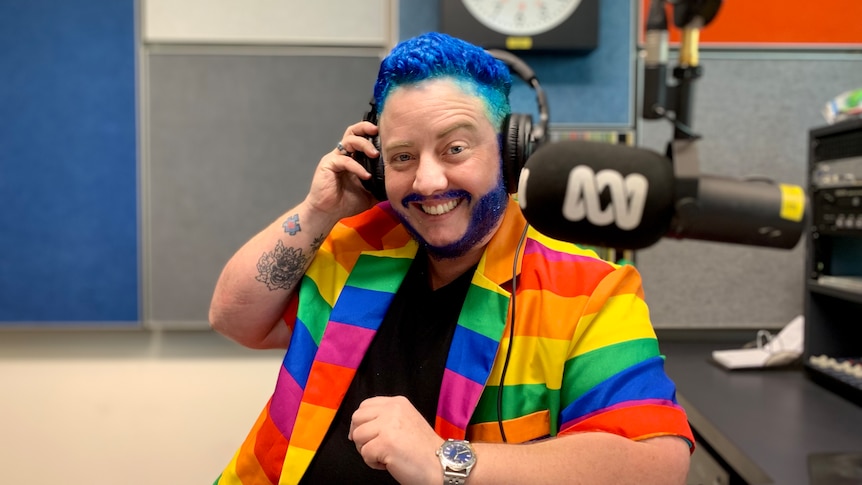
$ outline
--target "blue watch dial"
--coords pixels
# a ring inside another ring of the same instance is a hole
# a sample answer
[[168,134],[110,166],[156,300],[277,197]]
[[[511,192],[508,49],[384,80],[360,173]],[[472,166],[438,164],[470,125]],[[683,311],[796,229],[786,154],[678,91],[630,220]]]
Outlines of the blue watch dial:
[[454,465],[463,465],[471,463],[474,459],[474,455],[471,447],[464,443],[455,441],[457,442],[449,442],[445,443],[441,451],[441,455]]

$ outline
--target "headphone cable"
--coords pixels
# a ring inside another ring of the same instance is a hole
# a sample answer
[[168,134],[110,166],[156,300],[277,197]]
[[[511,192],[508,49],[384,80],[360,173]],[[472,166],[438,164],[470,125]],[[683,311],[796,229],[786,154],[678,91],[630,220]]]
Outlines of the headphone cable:
[[511,314],[509,332],[509,344],[507,348],[506,355],[501,372],[497,395],[497,410],[498,424],[503,444],[508,442],[505,433],[503,424],[502,407],[504,385],[504,381],[511,357],[514,340],[514,331],[516,307],[517,273],[517,269],[518,257],[524,244],[528,230],[530,224],[525,224],[524,228],[517,247],[513,263],[512,281]]

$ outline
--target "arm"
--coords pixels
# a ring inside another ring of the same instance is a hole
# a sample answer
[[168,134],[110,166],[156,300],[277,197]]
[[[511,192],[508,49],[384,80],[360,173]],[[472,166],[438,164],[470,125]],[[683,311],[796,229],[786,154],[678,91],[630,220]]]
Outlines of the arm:
[[[684,484],[688,473],[690,458],[689,442],[676,436],[662,436],[636,441],[606,432],[580,432],[524,444],[472,443],[478,460],[466,482],[470,485],[495,484],[606,484],[663,485]],[[443,441],[404,397],[375,397],[365,401],[353,415],[350,436],[366,463],[373,468],[388,470],[400,483],[438,485],[444,482],[442,467],[434,452]]]
[[554,438],[531,444],[517,445],[482,443],[474,444],[478,461],[467,482],[469,485],[518,483],[549,484],[635,484],[639,485],[654,484],[668,485],[685,483],[689,467],[690,455],[688,443],[683,439],[673,436],[664,436],[638,441],[603,432],[586,432]]
[[[361,185],[359,178],[366,179],[370,176],[361,165],[350,157],[334,150],[322,157],[315,171],[309,192],[304,201],[281,216],[243,245],[228,261],[217,280],[209,311],[210,324],[213,329],[246,346],[253,348],[287,348],[291,330],[282,321],[282,316],[298,285],[324,239],[339,220],[372,207],[373,198]],[[376,126],[368,122],[360,122],[347,128],[342,143],[347,151],[363,151],[370,156],[378,156],[372,143],[363,136],[376,134]]]

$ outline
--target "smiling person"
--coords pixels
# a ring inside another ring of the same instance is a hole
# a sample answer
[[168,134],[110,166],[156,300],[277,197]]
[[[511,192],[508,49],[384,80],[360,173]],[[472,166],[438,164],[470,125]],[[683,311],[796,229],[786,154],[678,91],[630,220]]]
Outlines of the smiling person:
[[[249,240],[227,263],[217,283],[210,308],[211,326],[249,348],[287,348],[274,391],[243,444],[217,479],[217,484],[336,483],[465,484],[547,483],[684,484],[694,441],[684,410],[676,403],[674,383],[666,376],[637,269],[601,260],[591,251],[543,236],[527,225],[513,196],[503,165],[511,77],[507,66],[483,49],[443,34],[427,33],[400,43],[382,62],[373,93],[377,124],[367,120],[348,126],[334,150],[322,155],[305,200]],[[386,201],[378,201],[362,184],[374,177],[355,156],[360,153],[380,160]]]

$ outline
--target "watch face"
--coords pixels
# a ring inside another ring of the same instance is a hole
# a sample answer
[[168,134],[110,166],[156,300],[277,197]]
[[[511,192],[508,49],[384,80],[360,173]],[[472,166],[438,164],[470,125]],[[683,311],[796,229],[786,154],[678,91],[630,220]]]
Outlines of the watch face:
[[512,36],[532,36],[546,32],[556,27],[570,17],[580,4],[582,0],[550,0],[530,2],[499,0],[463,0],[464,7],[481,23],[493,31]]
[[464,469],[475,463],[476,459],[471,446],[465,442],[459,441],[448,441],[441,446],[440,455],[443,459],[444,465],[454,469]]

